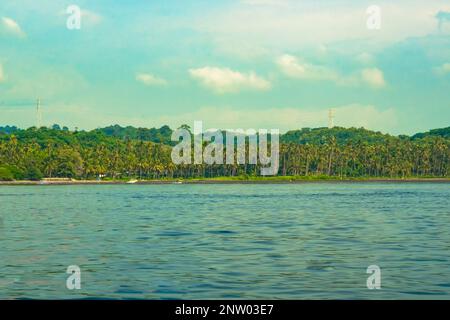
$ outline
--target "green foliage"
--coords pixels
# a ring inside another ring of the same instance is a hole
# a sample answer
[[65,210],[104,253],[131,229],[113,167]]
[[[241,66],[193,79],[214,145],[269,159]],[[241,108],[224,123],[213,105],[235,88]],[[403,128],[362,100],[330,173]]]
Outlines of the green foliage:
[[10,181],[14,180],[14,177],[12,173],[8,168],[4,167],[0,167],[0,181]]
[[24,170],[21,169],[14,165],[7,165],[6,168],[12,173],[15,180],[22,180],[25,178],[25,174]]
[[412,138],[413,140],[420,139],[428,137],[437,137],[450,138],[450,127],[445,128],[435,129],[434,129],[424,133],[418,133],[412,136]]
[[282,143],[316,144],[324,144],[333,136],[336,140],[337,144],[342,145],[350,141],[355,142],[360,141],[364,141],[368,143],[382,143],[396,138],[395,137],[377,132],[370,131],[363,128],[347,128],[335,127],[331,129],[327,128],[313,128],[315,129],[305,128],[298,130],[288,131],[286,134],[282,135],[280,139]]
[[153,128],[149,129],[145,128],[136,128],[131,126],[123,127],[115,125],[95,130],[98,132],[100,132],[108,136],[124,139],[136,140],[147,141],[172,145],[171,139],[172,129],[166,125],[161,127],[160,129]]
[[20,130],[15,126],[9,126],[1,127],[0,125],[0,135],[5,134],[11,134],[18,131]]
[[[174,165],[171,159],[170,137],[172,130],[166,126],[159,129],[149,129],[115,126],[89,131],[70,131],[55,125],[52,130],[48,128],[10,129],[14,133],[0,134],[0,167],[2,167],[2,179],[28,179],[39,180],[43,177],[54,177],[84,179],[128,179],[132,178],[149,179],[192,179],[228,177],[245,180],[257,179],[260,172],[260,165],[241,165],[232,164],[216,165]],[[447,129],[439,129],[439,134],[428,134],[421,138],[411,138],[407,136],[392,136],[363,129],[325,128],[293,130],[281,136],[279,175],[287,180],[298,179],[333,179],[368,177],[448,177],[450,173],[450,138],[441,136]]]
[[38,181],[42,179],[44,177],[42,173],[38,167],[34,166],[31,166],[27,168],[25,172],[25,179],[34,181]]

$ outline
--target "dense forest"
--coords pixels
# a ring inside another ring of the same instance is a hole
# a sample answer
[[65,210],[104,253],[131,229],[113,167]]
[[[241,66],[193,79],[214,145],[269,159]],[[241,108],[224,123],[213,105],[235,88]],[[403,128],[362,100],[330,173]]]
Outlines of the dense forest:
[[[0,180],[39,180],[43,178],[59,177],[81,179],[152,179],[177,178],[248,177],[259,175],[259,165],[225,165],[174,165],[171,159],[171,148],[176,142],[171,141],[172,129],[167,126],[152,129],[114,126],[87,131],[71,131],[67,128],[54,125],[50,127],[22,129],[12,126],[0,127]],[[339,178],[366,177],[386,177],[395,178],[418,177],[450,177],[450,127],[417,134],[410,136],[394,136],[364,129],[335,127],[331,129],[325,128],[307,128],[288,132],[280,136],[280,159],[279,176],[327,177]]]

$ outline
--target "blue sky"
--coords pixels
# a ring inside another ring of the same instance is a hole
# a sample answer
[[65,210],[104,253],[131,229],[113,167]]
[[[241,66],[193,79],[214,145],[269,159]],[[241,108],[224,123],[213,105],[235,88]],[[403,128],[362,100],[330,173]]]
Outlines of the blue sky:
[[[26,128],[36,123],[34,110],[31,106],[17,105],[40,97],[43,101],[43,124],[50,125],[54,123],[86,129],[115,124],[151,127],[166,124],[175,127],[185,123],[192,125],[194,120],[203,120],[205,128],[278,128],[282,131],[304,127],[326,126],[328,109],[335,109],[335,125],[364,127],[394,134],[407,134],[450,125],[450,2],[437,0],[423,1],[295,1],[288,0],[160,1],[3,0],[0,4],[0,125],[13,124]],[[69,30],[66,26],[68,5],[77,5],[83,11],[80,30]],[[367,8],[374,3],[381,9],[381,28],[373,31],[367,28]]]

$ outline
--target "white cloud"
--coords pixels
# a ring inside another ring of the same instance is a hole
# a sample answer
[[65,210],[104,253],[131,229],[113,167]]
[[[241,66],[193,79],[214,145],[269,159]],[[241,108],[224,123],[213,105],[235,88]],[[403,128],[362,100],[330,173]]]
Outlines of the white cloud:
[[5,30],[8,33],[20,38],[22,38],[26,37],[26,36],[25,32],[21,29],[20,25],[14,20],[8,17],[2,17],[1,20],[1,29]]
[[443,75],[450,74],[450,63],[444,63],[444,64],[438,67],[434,68],[434,72],[439,75]]
[[449,22],[450,22],[450,12],[442,10],[440,10],[435,16],[438,21],[439,25],[439,29],[442,30],[444,25],[445,24]]
[[167,85],[167,81],[166,80],[155,76],[149,73],[138,73],[136,76],[136,80],[148,86],[163,86]]
[[385,81],[383,72],[380,69],[376,68],[367,68],[363,70],[362,69],[361,74],[362,80],[367,84],[373,88],[381,88],[386,86],[386,82]]
[[90,25],[96,25],[102,22],[103,18],[102,16],[97,13],[93,12],[94,11],[86,10],[82,9],[81,12],[82,23],[85,22],[86,22]]
[[234,71],[228,68],[206,67],[195,69],[190,69],[189,72],[193,78],[198,80],[201,84],[217,93],[223,94],[224,93],[233,93],[244,89],[257,90],[269,90],[271,86],[270,82],[258,76],[254,72],[244,73]]
[[319,66],[307,63],[298,59],[294,56],[286,54],[277,59],[277,63],[283,73],[288,76],[294,78],[308,80],[331,80],[336,81],[340,78],[337,73],[323,66]]
[[5,78],[5,77],[2,65],[0,63],[0,82],[3,82]]
[[356,60],[360,63],[364,65],[370,65],[374,63],[375,59],[373,55],[369,53],[365,52],[362,53],[356,56]]
[[328,67],[319,65],[315,65],[293,56],[285,54],[278,58],[276,62],[282,72],[288,77],[308,81],[330,81],[334,82],[338,85],[349,86],[357,86],[363,84],[365,84],[372,88],[383,88],[386,84],[383,72],[379,69],[374,67],[372,68],[366,68],[358,72],[355,72],[349,75],[343,75],[336,71]]
[[[270,0],[245,0],[203,17],[193,23],[193,28],[205,34],[212,39],[221,39],[221,42],[245,43],[248,48],[261,47],[265,50],[272,50],[272,52],[301,50],[315,45],[326,44],[324,45],[342,44],[346,45],[347,50],[353,50],[352,41],[356,41],[356,45],[363,43],[368,49],[383,47],[413,37],[420,37],[438,33],[438,23],[435,17],[436,13],[442,9],[443,4],[441,0],[413,1],[407,5],[391,1],[381,0],[377,3],[382,9],[381,29],[374,31],[368,29],[366,24],[368,17],[366,10],[370,3],[361,3],[357,1],[343,5],[340,1],[309,1],[287,0],[280,1]],[[444,29],[445,35],[450,30]]]

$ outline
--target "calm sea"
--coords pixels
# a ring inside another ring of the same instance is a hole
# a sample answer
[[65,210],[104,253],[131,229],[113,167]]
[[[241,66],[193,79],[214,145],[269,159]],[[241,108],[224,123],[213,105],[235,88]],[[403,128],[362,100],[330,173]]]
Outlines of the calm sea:
[[[91,186],[0,186],[0,298],[80,298],[211,299],[215,298],[360,299],[450,299],[450,183],[430,183],[310,183],[306,184],[264,185],[115,185]],[[78,265],[81,270],[81,290],[68,290],[66,286],[68,265]],[[367,268],[370,264],[381,267],[381,290],[367,289]]]

